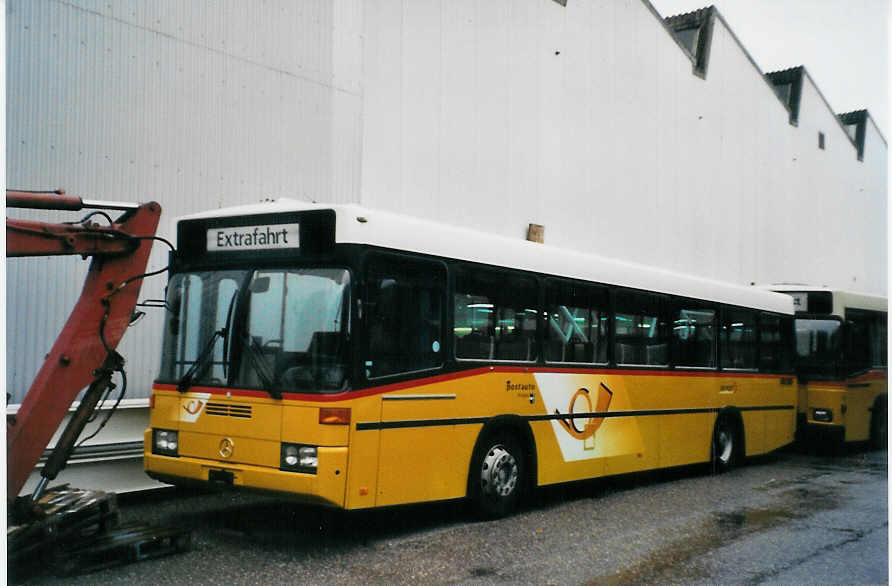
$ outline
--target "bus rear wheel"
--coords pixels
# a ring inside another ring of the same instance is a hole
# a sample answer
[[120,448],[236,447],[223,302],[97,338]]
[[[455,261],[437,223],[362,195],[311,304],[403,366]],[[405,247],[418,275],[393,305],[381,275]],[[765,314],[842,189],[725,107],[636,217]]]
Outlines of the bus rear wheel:
[[523,492],[526,469],[525,455],[520,443],[513,434],[502,431],[482,438],[479,442],[471,463],[469,482],[469,492],[474,510],[481,518],[497,518],[505,516],[515,509]]
[[725,416],[718,419],[715,425],[712,439],[711,454],[711,458],[713,469],[717,472],[724,472],[730,469],[738,462],[740,447],[738,439],[737,427],[730,417]]

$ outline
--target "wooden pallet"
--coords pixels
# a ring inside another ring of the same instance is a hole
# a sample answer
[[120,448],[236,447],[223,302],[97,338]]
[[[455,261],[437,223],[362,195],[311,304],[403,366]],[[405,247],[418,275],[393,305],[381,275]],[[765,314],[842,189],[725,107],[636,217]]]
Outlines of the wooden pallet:
[[156,527],[140,524],[126,524],[99,534],[86,542],[70,548],[62,548],[54,553],[52,563],[53,571],[60,576],[68,576],[87,573],[102,569],[187,551],[191,546],[191,535],[190,530],[166,527]]
[[8,520],[7,541],[8,577],[13,581],[21,581],[34,574],[49,570],[60,575],[74,575],[185,551],[191,546],[191,534],[188,530],[135,524],[120,525],[116,496],[112,493],[74,489],[64,486],[48,490],[37,503],[31,503],[26,497],[17,501],[13,515]]
[[25,566],[29,563],[45,561],[46,554],[63,543],[89,539],[116,526],[119,521],[119,511],[114,493],[69,488],[62,486],[47,491],[37,503],[31,503],[27,496],[16,501],[13,518],[8,519],[7,540],[7,558],[11,567]]

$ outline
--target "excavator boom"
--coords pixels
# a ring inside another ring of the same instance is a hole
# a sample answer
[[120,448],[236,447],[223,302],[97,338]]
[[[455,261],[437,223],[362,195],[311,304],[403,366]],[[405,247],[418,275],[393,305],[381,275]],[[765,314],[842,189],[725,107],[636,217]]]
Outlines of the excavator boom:
[[[92,259],[80,297],[16,414],[7,418],[7,499],[15,499],[80,391],[86,387],[110,383],[110,364],[115,364],[115,349],[129,324],[135,307],[162,209],[154,202],[139,205],[111,202],[107,209],[126,209],[124,213],[109,225],[83,224],[55,224],[7,218],[7,257],[46,255],[78,254]],[[7,191],[8,207],[73,210],[104,207],[101,202],[89,202],[73,196]],[[65,436],[72,443],[77,440],[77,432]]]

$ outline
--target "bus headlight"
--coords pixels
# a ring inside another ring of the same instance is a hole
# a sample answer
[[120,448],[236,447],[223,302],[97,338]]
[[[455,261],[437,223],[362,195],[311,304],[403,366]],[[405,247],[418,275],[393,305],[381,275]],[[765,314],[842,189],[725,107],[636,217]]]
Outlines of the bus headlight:
[[178,432],[174,430],[153,429],[152,446],[152,453],[160,455],[178,457]]
[[831,409],[813,409],[813,420],[821,422],[831,422],[833,419],[833,414]]
[[311,468],[315,470],[318,465],[317,448],[305,446],[299,449],[299,465],[303,468]]
[[318,466],[317,447],[290,443],[281,443],[281,452],[280,469],[286,471],[302,472],[315,474]]
[[283,467],[295,468],[298,464],[298,447],[294,445],[283,445],[283,456],[282,461]]

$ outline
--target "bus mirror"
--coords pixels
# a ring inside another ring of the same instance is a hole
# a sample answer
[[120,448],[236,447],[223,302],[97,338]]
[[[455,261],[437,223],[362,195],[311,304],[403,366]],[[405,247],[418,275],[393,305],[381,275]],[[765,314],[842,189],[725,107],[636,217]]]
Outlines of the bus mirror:
[[179,333],[180,314],[182,301],[181,289],[179,287],[174,290],[169,302],[166,304],[166,308],[170,313],[170,318],[168,322],[168,327],[171,335],[177,336]]
[[270,286],[270,277],[260,277],[253,280],[250,286],[251,293],[264,293],[268,291]]

